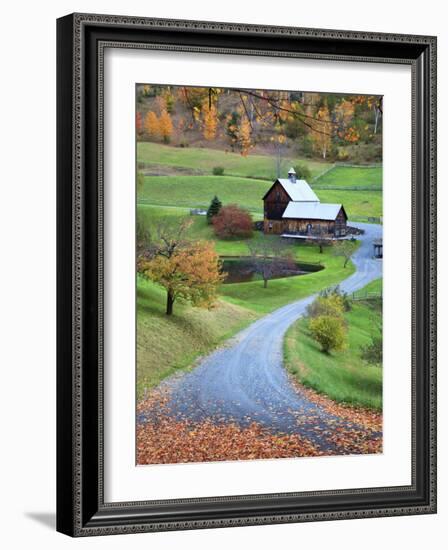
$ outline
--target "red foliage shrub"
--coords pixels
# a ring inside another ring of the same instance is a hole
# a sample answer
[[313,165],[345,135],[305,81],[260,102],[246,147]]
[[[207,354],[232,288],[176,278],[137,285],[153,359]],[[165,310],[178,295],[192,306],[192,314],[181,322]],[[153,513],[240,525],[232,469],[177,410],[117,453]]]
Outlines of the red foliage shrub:
[[249,212],[235,204],[230,204],[222,207],[217,215],[212,218],[212,222],[214,229],[216,235],[221,238],[244,237],[244,238],[252,236],[253,228],[252,218]]

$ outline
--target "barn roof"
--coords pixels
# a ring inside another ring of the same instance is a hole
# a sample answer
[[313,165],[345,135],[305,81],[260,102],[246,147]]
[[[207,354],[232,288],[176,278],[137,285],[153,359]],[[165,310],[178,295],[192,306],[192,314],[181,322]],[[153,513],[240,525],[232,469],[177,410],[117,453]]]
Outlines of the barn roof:
[[288,203],[282,217],[295,219],[296,218],[309,219],[328,220],[330,221],[335,220],[341,208],[343,208],[341,204],[331,204],[316,202],[291,202]]
[[278,180],[292,200],[294,201],[320,202],[317,196],[305,180],[297,180],[293,182],[289,179],[278,179]]

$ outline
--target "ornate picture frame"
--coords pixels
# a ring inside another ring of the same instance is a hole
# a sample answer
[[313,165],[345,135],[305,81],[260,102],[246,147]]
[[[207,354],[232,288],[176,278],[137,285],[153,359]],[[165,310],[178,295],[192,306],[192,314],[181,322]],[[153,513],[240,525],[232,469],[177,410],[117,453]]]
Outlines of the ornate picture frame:
[[[436,513],[436,37],[191,21],[169,20],[105,15],[73,14],[57,20],[57,158],[58,299],[57,402],[57,530],[71,536],[82,536],[342,519]],[[103,315],[104,189],[103,185],[104,153],[104,50],[112,46],[116,48],[261,56],[410,65],[412,72],[412,273],[412,430],[412,485],[319,491],[152,500],[112,503],[104,500],[104,353]]]

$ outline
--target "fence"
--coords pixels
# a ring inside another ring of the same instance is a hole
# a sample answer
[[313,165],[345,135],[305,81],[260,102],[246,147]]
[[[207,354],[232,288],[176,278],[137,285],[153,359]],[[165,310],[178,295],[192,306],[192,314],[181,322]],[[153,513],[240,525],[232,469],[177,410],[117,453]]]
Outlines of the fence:
[[371,191],[382,192],[382,186],[346,186],[326,185],[322,185],[316,184],[318,185],[313,185],[313,190],[326,190],[349,191]]
[[355,216],[351,215],[347,223],[350,224],[350,222],[358,222],[369,223],[382,224],[383,222],[383,218],[381,217],[377,217],[359,216]]
[[375,300],[382,299],[382,292],[367,292],[357,291],[353,293],[352,293],[351,297],[354,301],[367,300]]

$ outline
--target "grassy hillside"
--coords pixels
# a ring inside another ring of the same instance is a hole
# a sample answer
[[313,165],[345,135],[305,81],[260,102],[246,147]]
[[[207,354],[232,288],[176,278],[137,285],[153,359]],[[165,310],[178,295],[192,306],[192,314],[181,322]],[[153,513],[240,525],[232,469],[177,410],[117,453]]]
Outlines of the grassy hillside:
[[162,288],[139,277],[137,287],[137,398],[141,398],[145,390],[155,386],[166,377],[192,365],[199,356],[208,353],[218,345],[255,319],[257,315],[248,310],[219,300],[216,308],[212,310],[193,308],[187,305],[175,304],[174,314],[170,317],[165,315],[166,292]]
[[345,351],[325,354],[320,351],[320,347],[311,337],[308,330],[308,322],[305,318],[298,321],[287,331],[284,345],[285,359],[285,364],[289,372],[302,384],[328,396],[335,401],[382,410],[382,368],[366,364],[360,357],[361,347],[369,343],[372,332],[372,325],[380,321],[381,311],[377,304],[371,304],[367,302],[354,302],[352,310],[345,315],[349,326],[348,337],[348,346]]
[[[224,204],[235,203],[240,205],[261,216],[263,211],[262,197],[270,187],[271,182],[253,179],[225,176],[145,176],[143,189],[139,193],[138,202],[147,204],[182,207],[196,207],[207,208],[215,193]],[[322,202],[337,203],[343,203],[350,219],[351,218],[371,216],[378,217],[382,215],[382,193],[377,191],[358,191],[318,190],[317,194]]]
[[382,216],[382,193],[377,191],[352,191],[330,190],[316,190],[321,202],[334,203],[339,203],[343,204],[349,218],[349,220],[358,217],[378,217]]
[[315,179],[313,187],[316,188],[325,187],[344,188],[348,187],[353,188],[361,187],[369,189],[376,189],[380,190],[382,187],[382,166],[372,167],[354,167],[336,166],[321,176]]
[[210,176],[153,176],[145,177],[144,187],[139,196],[139,201],[147,201],[154,205],[164,205],[168,204],[174,206],[208,208],[213,196],[217,195],[223,204],[236,203],[250,210],[262,213],[263,209],[262,198],[273,182],[230,176]]
[[[156,164],[170,166],[178,168],[188,168],[206,174],[211,174],[214,166],[223,166],[227,175],[274,180],[276,176],[276,164],[274,156],[252,154],[245,157],[238,153],[227,152],[220,150],[193,147],[183,148],[148,142],[137,142],[137,159],[138,163],[147,165]],[[329,167],[328,163],[306,160],[314,178]],[[295,164],[304,159],[294,158],[288,158],[283,161],[285,173],[290,166]]]

